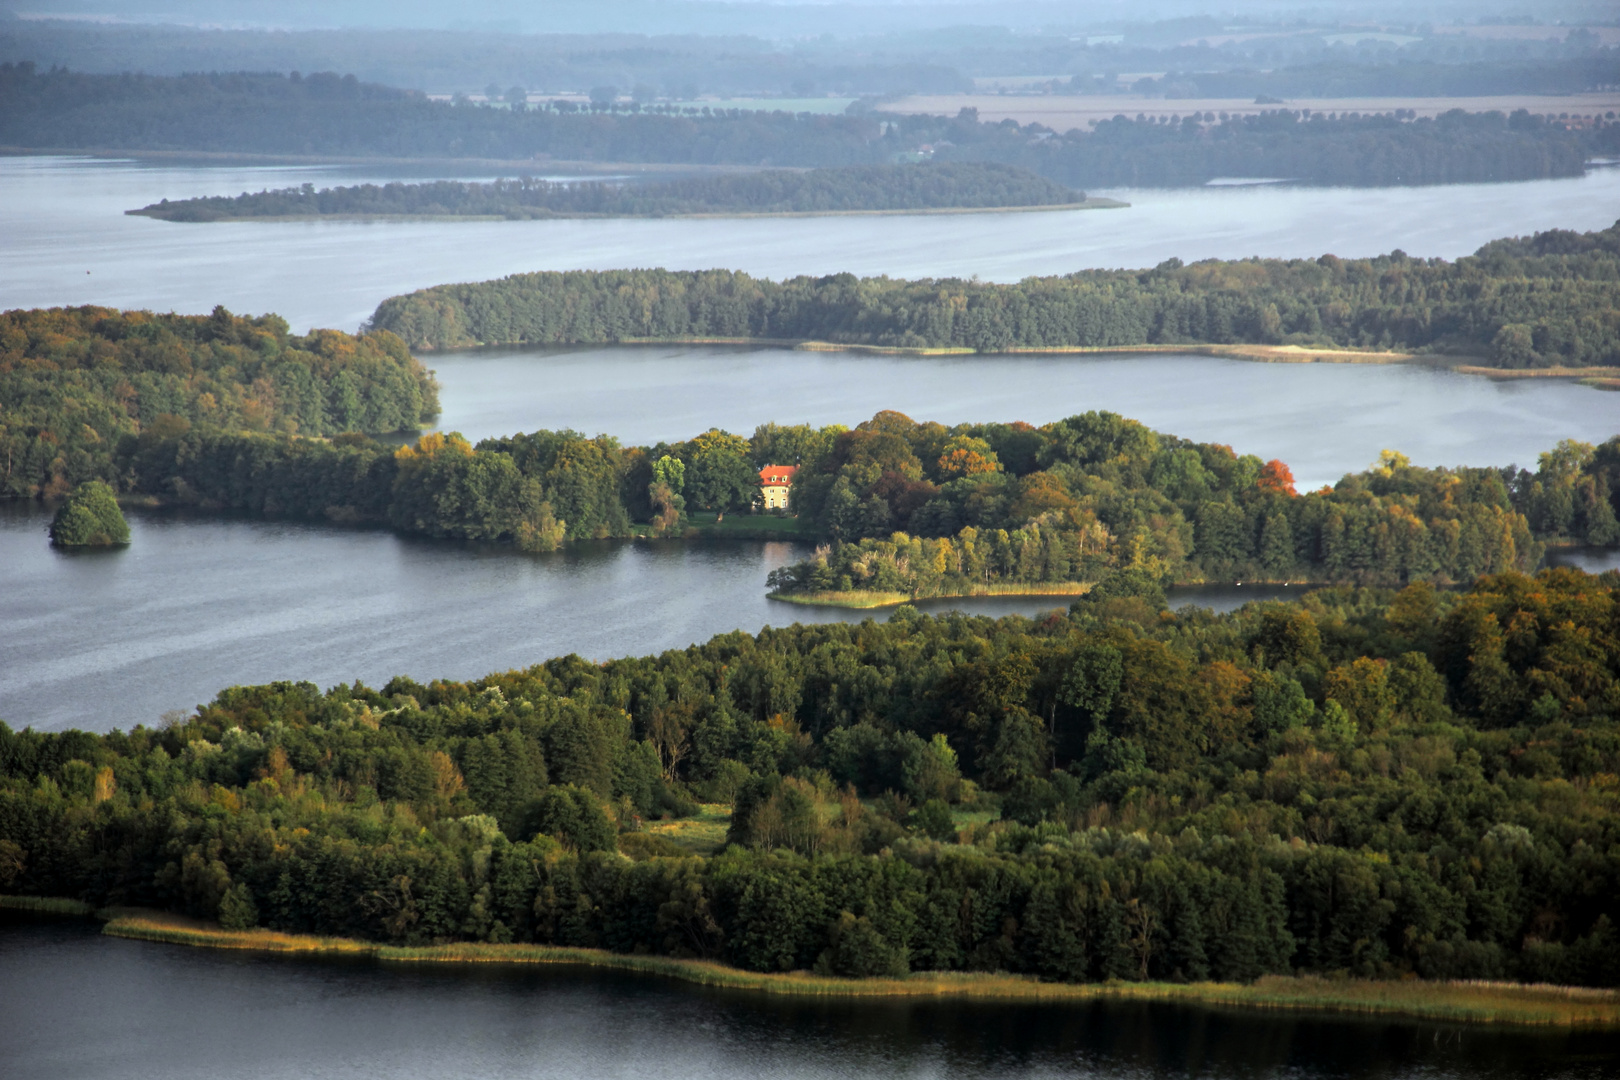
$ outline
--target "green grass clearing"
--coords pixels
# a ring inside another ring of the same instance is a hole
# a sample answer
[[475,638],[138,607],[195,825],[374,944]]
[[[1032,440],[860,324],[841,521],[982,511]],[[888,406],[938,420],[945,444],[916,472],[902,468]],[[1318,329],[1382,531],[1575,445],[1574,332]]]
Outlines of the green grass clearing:
[[732,808],[729,804],[700,804],[699,814],[690,818],[648,823],[642,831],[668,839],[694,855],[711,855],[724,848],[731,820]]

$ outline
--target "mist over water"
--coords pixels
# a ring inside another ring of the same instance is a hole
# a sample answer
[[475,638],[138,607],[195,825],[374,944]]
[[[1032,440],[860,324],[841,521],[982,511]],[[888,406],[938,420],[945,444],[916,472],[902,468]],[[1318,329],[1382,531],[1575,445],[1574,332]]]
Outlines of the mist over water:
[[277,312],[299,333],[317,326],[353,330],[388,296],[446,282],[482,280],[535,270],[628,268],[733,269],[774,278],[842,272],[903,277],[957,276],[1006,281],[1091,268],[1150,267],[1168,258],[1372,256],[1400,248],[1415,256],[1456,258],[1490,240],[1550,228],[1601,229],[1620,218],[1620,169],[1597,169],[1580,179],[1417,188],[1340,189],[1281,186],[1097,192],[1133,202],[1129,209],[1026,213],[680,220],[607,219],[512,222],[352,221],[172,223],[122,213],[157,201],[313,183],[322,186],[401,178],[383,167],[205,167],[67,158],[0,158],[0,227],[8,257],[0,263],[0,306],[13,307],[89,304],[206,314],[217,303],[239,313]]

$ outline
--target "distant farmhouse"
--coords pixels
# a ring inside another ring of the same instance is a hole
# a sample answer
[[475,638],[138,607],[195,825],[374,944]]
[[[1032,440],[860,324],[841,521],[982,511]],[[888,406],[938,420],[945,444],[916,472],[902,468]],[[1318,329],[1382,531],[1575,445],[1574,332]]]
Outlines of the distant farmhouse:
[[789,507],[789,493],[798,466],[767,465],[759,471],[764,510],[780,509],[785,510]]

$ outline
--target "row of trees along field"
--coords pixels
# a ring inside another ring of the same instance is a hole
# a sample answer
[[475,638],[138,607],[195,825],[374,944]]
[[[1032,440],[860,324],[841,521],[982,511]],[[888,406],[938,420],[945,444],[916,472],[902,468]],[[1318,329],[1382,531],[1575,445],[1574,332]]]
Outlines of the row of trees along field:
[[637,183],[560,182],[526,177],[487,183],[442,181],[314,189],[313,185],[257,193],[161,202],[128,212],[172,221],[199,222],[239,218],[320,215],[411,215],[496,216],[519,219],[565,216],[654,216],[712,213],[795,213],[1049,206],[1084,202],[1087,197],[1019,167],[985,163],[924,162],[915,164],[856,166],[803,172],[782,170]]
[[[1620,578],[1558,570],[1484,577],[1465,591],[1327,589],[1297,604],[1254,604],[1227,615],[1165,609],[1150,580],[1128,571],[1070,609],[1034,621],[897,613],[892,620],[735,633],[661,656],[590,663],[573,656],[468,683],[396,679],[379,689],[287,683],[230,689],[180,723],[105,735],[0,730],[0,890],[169,909],[224,923],[406,943],[527,941],[717,959],[762,972],[809,968],[852,977],[926,970],[1011,971],[1057,980],[1246,980],[1275,971],[1620,985],[1620,636]],[[695,800],[732,804],[727,847],[679,841]]]
[[1299,344],[1431,351],[1475,356],[1501,367],[1620,364],[1620,230],[1620,225],[1585,234],[1557,230],[1493,242],[1454,262],[1410,257],[1399,251],[1372,259],[1212,260],[1186,265],[1174,258],[1151,270],[1091,270],[1006,284],[944,279],[857,278],[849,274],[770,281],[731,271],[620,270],[524,273],[491,282],[439,286],[385,300],[371,320],[421,350],[481,344],[563,344],[693,336],[808,340],[883,346],[1004,350],[1201,343]]
[[140,433],[150,438],[197,424],[224,431],[256,431],[319,436],[352,431],[385,432],[416,429],[438,413],[437,388],[429,373],[396,336],[383,331],[357,336],[326,330],[293,336],[279,316],[241,317],[217,307],[211,316],[179,316],[83,307],[0,312],[0,497],[58,495],[89,479],[115,479],[113,459],[120,440]]
[[421,95],[324,73],[304,77],[245,73],[172,76],[92,75],[22,64],[0,64],[0,143],[23,147],[236,152],[267,154],[643,162],[821,167],[890,163],[921,152],[952,161],[990,161],[1022,166],[1069,187],[1198,185],[1220,176],[1281,177],[1316,183],[1374,185],[1522,180],[1581,175],[1589,158],[1620,150],[1620,123],[1603,117],[1576,125],[1550,116],[1453,111],[1435,119],[1352,113],[1328,115],[1281,109],[1254,117],[1195,112],[1163,122],[1120,115],[1089,129],[1058,132],[1039,124],[981,123],[970,108],[954,118],[871,113],[844,115],[630,106],[494,108],[429,100]]

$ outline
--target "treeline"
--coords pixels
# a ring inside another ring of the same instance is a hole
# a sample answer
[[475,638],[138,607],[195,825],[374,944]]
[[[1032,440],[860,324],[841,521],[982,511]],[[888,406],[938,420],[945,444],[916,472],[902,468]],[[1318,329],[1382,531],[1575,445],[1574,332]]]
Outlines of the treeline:
[[637,183],[559,182],[524,177],[484,183],[449,181],[371,185],[317,189],[311,184],[261,193],[162,201],[128,213],[174,221],[199,222],[244,218],[322,215],[411,215],[496,216],[511,219],[586,216],[654,216],[717,213],[797,213],[1045,206],[1085,202],[1085,196],[1018,167],[981,163],[929,163],[859,166],[803,172],[773,170],[737,176],[706,177]]
[[[0,58],[106,73],[133,71],[162,76],[202,71],[346,70],[368,81],[432,92],[505,92],[515,84],[541,90],[610,88],[627,96],[695,98],[700,94],[874,95],[972,92],[974,82],[948,63],[920,57],[873,55],[842,40],[818,48],[811,37],[786,50],[770,39],[744,37],[734,25],[705,33],[504,33],[477,30],[337,28],[275,31],[15,20],[0,25]],[[615,23],[644,28],[649,12],[619,12]],[[554,11],[544,21],[554,27]]]
[[1586,235],[1557,230],[1493,243],[1458,261],[1412,258],[1399,251],[1372,259],[1208,260],[1188,266],[1173,258],[1151,270],[1095,270],[1005,284],[951,279],[857,278],[849,274],[771,281],[736,272],[640,270],[532,273],[482,283],[439,286],[383,301],[371,320],[421,350],[481,345],[602,343],[634,338],[743,337],[923,348],[968,348],[989,353],[1022,349],[1211,343],[1297,344],[1463,353],[1505,368],[1620,364],[1620,229],[1619,225]]
[[[0,60],[29,60],[91,72],[172,75],[201,71],[347,70],[368,81],[428,91],[505,92],[515,84],[537,91],[610,88],[640,100],[656,97],[695,99],[699,94],[876,95],[972,92],[974,75],[996,76],[1011,72],[1062,72],[1073,80],[1054,79],[1055,88],[1094,92],[1123,90],[1120,72],[1173,72],[1159,84],[1175,92],[1189,82],[1204,96],[1272,94],[1324,96],[1359,95],[1568,94],[1615,83],[1613,56],[1589,30],[1546,29],[1549,38],[1508,40],[1444,33],[1406,39],[1400,46],[1375,38],[1353,41],[1360,28],[1298,27],[1234,39],[1217,19],[1123,26],[1123,41],[1094,42],[1063,32],[1033,33],[983,26],[860,37],[821,38],[819,29],[800,27],[756,37],[728,11],[724,23],[699,36],[687,28],[675,34],[493,32],[362,28],[276,31],[16,20],[0,24]],[[657,25],[653,12],[616,13],[618,25],[646,28]],[[1156,79],[1125,80],[1138,92]]]
[[[1230,615],[1168,610],[1137,574],[1042,620],[923,616],[905,608],[890,621],[734,633],[660,656],[589,663],[574,656],[468,683],[393,681],[381,688],[283,683],[227,690],[178,725],[105,735],[0,730],[0,890],[169,909],[225,924],[407,943],[529,941],[721,960],[749,969],[868,976],[930,970],[1009,971],[1056,980],[1249,980],[1270,972],[1620,985],[1620,843],[1614,776],[1620,772],[1620,580],[1561,570],[1485,577],[1465,592],[1324,590],[1297,604],[1250,605]],[[695,800],[732,804],[729,847],[703,855],[647,825],[693,812]]]
[[869,114],[839,116],[616,105],[493,108],[446,102],[326,73],[302,77],[259,74],[191,75],[175,77],[86,75],[58,69],[42,73],[27,64],[0,64],[0,144],[22,147],[522,160],[545,159],[823,168],[895,162],[916,155],[1021,166],[1068,187],[1197,185],[1219,176],[1280,177],[1342,186],[1523,180],[1581,175],[1590,156],[1620,150],[1620,122],[1599,120],[1575,130],[1554,118],[1455,111],[1431,120],[1352,114],[1331,117],[1287,111],[1223,119],[1201,112],[1163,123],[1120,116],[1086,131],[1055,132],[1038,124],[980,123],[970,109],[955,118]]
[[[628,10],[621,2],[574,19],[553,9],[519,33],[434,29],[247,30],[35,20],[0,22],[0,60],[29,60],[93,72],[171,75],[200,71],[348,71],[364,80],[428,91],[504,92],[515,83],[536,91],[611,88],[640,100],[656,97],[693,99],[700,94],[863,95],[972,92],[972,76],[1000,76],[1010,72],[1052,72],[1059,92],[1067,81],[1093,92],[1141,88],[1142,80],[1121,79],[1120,72],[1176,72],[1191,78],[1232,71],[1257,79],[1280,75],[1284,93],[1327,92],[1451,94],[1570,93],[1612,83],[1612,55],[1598,35],[1585,28],[1545,26],[1535,35],[1498,39],[1461,32],[1370,36],[1366,26],[1273,24],[1268,32],[1236,35],[1218,18],[1188,18],[1122,25],[1119,41],[1039,25],[924,27],[896,14],[846,7],[836,15],[840,34],[826,37],[814,13],[720,9],[696,25],[692,8],[672,16],[655,3]],[[636,27],[639,33],[599,33],[605,27]]]
[[159,315],[90,307],[0,312],[0,497],[60,496],[88,479],[115,481],[114,454],[125,437],[163,438],[199,424],[214,429],[310,435],[414,430],[438,413],[437,384],[397,337],[385,331],[355,336],[327,329],[294,336],[280,316],[242,317],[217,306],[211,316]]

